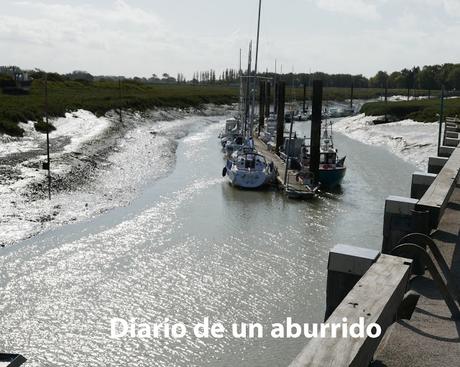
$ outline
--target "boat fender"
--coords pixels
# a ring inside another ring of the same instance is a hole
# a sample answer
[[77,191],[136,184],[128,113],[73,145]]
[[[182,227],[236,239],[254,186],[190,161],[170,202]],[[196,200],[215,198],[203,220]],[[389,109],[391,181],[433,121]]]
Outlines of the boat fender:
[[222,171],[222,176],[225,177],[227,173],[227,167],[224,167]]

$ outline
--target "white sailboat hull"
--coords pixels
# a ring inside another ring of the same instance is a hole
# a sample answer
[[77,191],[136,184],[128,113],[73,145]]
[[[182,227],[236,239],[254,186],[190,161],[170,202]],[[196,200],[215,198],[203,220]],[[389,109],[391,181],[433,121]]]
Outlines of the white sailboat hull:
[[232,185],[238,187],[250,189],[260,188],[269,183],[273,180],[273,175],[267,173],[263,171],[256,171],[234,170],[229,170],[227,173],[229,179]]

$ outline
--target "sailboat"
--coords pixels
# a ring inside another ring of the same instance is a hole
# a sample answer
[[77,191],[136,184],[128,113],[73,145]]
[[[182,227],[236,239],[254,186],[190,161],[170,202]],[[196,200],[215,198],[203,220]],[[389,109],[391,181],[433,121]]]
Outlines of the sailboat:
[[[254,71],[254,76],[251,76],[252,48],[252,41],[249,46],[248,65],[246,80],[246,91],[244,98],[243,132],[242,136],[243,140],[242,145],[233,151],[222,172],[223,176],[227,176],[233,186],[248,189],[255,189],[260,188],[272,182],[276,177],[276,171],[273,162],[269,162],[264,156],[254,148],[253,133],[255,94],[255,90],[257,74],[257,51],[256,54],[256,61]],[[259,12],[259,26],[260,24],[260,10]],[[241,81],[244,76],[240,75]],[[228,142],[226,146],[231,147]]]

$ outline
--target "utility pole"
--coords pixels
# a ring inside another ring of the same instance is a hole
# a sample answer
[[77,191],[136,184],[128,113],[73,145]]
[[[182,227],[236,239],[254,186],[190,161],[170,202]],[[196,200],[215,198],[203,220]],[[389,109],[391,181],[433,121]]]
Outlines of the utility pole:
[[48,181],[48,197],[50,201],[51,199],[51,181],[50,162],[50,150],[49,129],[49,125],[48,104],[48,88],[47,77],[47,73],[45,73],[45,116],[46,128],[47,150],[47,159]]
[[123,123],[122,118],[122,92],[121,83],[121,79],[120,77],[118,81],[119,93],[119,119],[121,125]]

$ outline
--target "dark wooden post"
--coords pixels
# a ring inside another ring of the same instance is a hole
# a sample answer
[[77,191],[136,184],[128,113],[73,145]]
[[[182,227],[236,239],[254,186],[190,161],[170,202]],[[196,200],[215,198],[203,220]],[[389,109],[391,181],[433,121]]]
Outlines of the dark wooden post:
[[259,134],[263,127],[264,127],[265,109],[266,109],[265,102],[266,83],[264,81],[260,81],[259,84]]
[[[388,80],[385,80],[385,92],[384,96],[385,104],[387,105],[388,101]],[[386,106],[385,107],[385,122],[388,122],[387,110],[387,106]]]
[[284,124],[285,118],[284,114],[285,106],[285,82],[280,80],[277,84],[277,125],[276,142],[276,146],[275,151],[279,154],[280,147],[284,144]]
[[275,82],[274,87],[274,113],[277,114],[278,112],[278,103],[279,95],[278,97],[279,89],[279,82]]
[[313,80],[312,105],[312,111],[311,134],[311,147],[310,170],[313,174],[317,183],[319,180],[320,148],[321,130],[322,101],[323,95],[323,85],[321,80]]
[[272,83],[268,82],[266,84],[266,101],[265,116],[268,117],[269,117],[270,113],[271,95],[271,84]]
[[306,110],[306,90],[307,84],[306,86],[306,81],[304,81],[303,86],[303,111],[305,114]]

